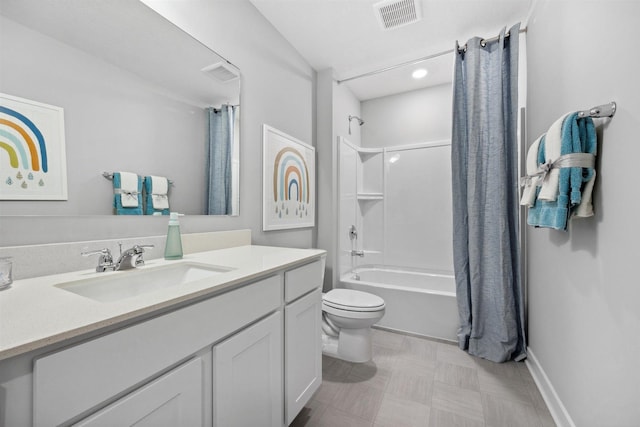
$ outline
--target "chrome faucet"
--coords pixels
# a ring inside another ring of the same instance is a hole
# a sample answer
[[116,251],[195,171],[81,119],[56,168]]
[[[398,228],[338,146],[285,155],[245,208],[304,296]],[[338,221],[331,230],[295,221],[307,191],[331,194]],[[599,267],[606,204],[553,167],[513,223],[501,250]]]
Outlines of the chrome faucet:
[[134,245],[133,247],[122,252],[117,262],[116,262],[114,270],[124,270],[138,267],[144,265],[144,260],[142,255],[145,251],[145,249],[149,249],[154,248],[154,245]]
[[142,255],[146,249],[154,248],[154,245],[134,245],[132,248],[122,251],[122,244],[119,242],[120,250],[120,255],[118,260],[114,264],[112,254],[108,248],[92,251],[82,252],[81,255],[84,256],[99,255],[98,265],[96,268],[96,272],[114,271],[132,269],[144,265],[144,260]]
[[96,268],[96,272],[103,272],[109,270],[114,270],[113,258],[111,252],[108,248],[92,251],[82,252],[81,255],[84,256],[100,255],[99,257],[98,264]]
[[364,251],[360,250],[351,250],[350,254],[352,255],[350,256],[355,256],[364,257]]

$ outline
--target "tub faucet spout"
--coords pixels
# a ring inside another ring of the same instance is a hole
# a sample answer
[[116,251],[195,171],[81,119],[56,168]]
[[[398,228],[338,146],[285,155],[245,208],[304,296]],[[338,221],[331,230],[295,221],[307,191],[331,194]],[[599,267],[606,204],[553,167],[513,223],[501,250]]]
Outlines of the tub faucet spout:
[[360,250],[361,251],[356,250],[352,250],[351,252],[351,256],[355,256],[364,257],[364,251]]

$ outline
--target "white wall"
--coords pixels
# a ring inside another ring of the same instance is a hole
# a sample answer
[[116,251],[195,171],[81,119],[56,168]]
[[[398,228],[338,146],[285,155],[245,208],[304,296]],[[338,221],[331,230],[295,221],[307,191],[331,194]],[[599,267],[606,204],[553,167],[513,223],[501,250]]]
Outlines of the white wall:
[[334,79],[332,69],[319,71],[317,79],[317,141],[318,183],[318,226],[317,247],[328,251],[327,257],[324,290],[330,290],[337,281],[338,233],[347,232],[340,229],[337,222],[338,214],[338,192],[337,171],[338,165],[337,142],[338,136],[343,136],[356,145],[360,145],[360,128],[354,121],[351,128],[352,134],[348,134],[348,115],[360,115],[360,103],[346,86],[337,84]]
[[542,1],[537,4],[528,26],[528,140],[532,141],[560,115],[568,111],[584,109],[614,100],[618,103],[618,111],[612,120],[599,126],[599,138],[594,217],[572,221],[569,232],[528,228],[528,245],[529,347],[558,396],[558,414],[563,417],[561,404],[566,411],[560,425],[570,425],[570,418],[576,426],[638,426],[640,422],[640,368],[637,361],[640,350],[640,290],[637,267],[640,261],[640,237],[638,177],[640,110],[639,60],[635,44],[639,37],[640,1],[576,1]]
[[[241,118],[241,187],[240,216],[235,218],[202,216],[188,216],[181,219],[182,232],[191,232],[248,228],[253,231],[253,243],[299,247],[311,247],[314,242],[315,228],[268,232],[262,232],[262,124],[266,123],[304,141],[315,143],[314,126],[314,108],[315,72],[247,0],[221,1],[194,0],[182,1],[152,0],[151,4],[177,24],[240,68],[242,73]],[[41,217],[13,216],[0,219],[0,244],[4,246],[69,241],[107,239],[123,236],[133,237],[166,234],[166,218],[128,218],[105,216],[61,217]]]
[[451,138],[452,102],[452,86],[450,83],[370,100],[362,102],[362,116],[366,123],[362,128],[362,136],[363,146],[375,148],[431,141]]

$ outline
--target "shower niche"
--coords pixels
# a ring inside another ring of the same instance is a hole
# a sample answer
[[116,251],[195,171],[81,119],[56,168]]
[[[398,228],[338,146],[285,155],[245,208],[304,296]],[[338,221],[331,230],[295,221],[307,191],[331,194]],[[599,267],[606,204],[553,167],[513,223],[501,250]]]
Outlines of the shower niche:
[[[383,149],[362,148],[352,144],[343,138],[338,141],[340,162],[339,172],[340,204],[339,242],[340,246],[340,274],[344,273],[349,269],[362,264],[378,264],[382,263],[384,240],[383,226],[384,222],[384,154]],[[351,239],[349,232],[351,226],[355,226],[357,237]],[[352,255],[352,251],[363,252],[363,257]]]
[[362,249],[365,255],[361,263],[368,264],[378,264],[382,262],[382,258],[384,243],[383,237],[384,211],[384,175],[383,166],[384,154],[382,149],[368,149],[359,147],[358,152],[358,161],[356,165],[357,175],[357,212],[362,232]]

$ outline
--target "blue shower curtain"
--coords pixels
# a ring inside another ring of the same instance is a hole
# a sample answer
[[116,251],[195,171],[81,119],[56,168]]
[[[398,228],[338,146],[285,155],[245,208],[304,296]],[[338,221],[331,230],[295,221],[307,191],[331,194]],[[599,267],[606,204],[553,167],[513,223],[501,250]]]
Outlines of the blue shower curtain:
[[232,162],[236,107],[228,105],[224,105],[218,109],[208,108],[208,134],[207,193],[207,200],[206,213],[210,215],[230,215],[232,211]]
[[510,37],[506,37],[503,29],[498,41],[489,42],[482,46],[480,37],[468,40],[466,52],[457,52],[455,69],[452,146],[452,163],[454,266],[460,322],[458,333],[459,346],[473,355],[497,362],[526,358],[523,293],[519,273],[517,137],[518,45],[519,23],[510,29]]

